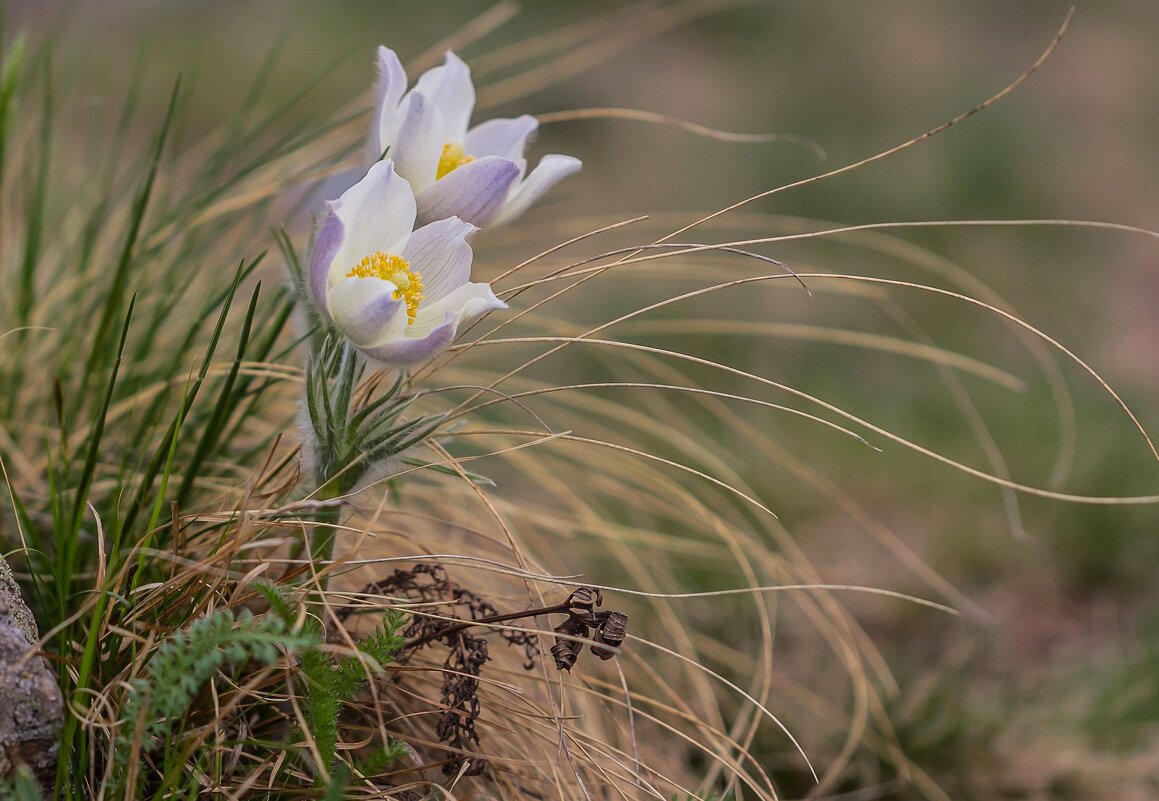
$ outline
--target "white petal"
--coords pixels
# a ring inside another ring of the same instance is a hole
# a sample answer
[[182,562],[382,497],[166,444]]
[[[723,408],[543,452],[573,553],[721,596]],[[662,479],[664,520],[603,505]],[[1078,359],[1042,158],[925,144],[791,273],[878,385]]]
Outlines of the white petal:
[[444,140],[444,123],[441,115],[426,95],[416,90],[410,93],[406,102],[405,114],[394,145],[388,155],[395,161],[398,174],[407,180],[416,194],[435,182]]
[[375,91],[375,113],[372,138],[373,160],[379,159],[386,148],[393,144],[394,137],[397,132],[397,124],[393,122],[401,99],[406,89],[407,81],[405,71],[397,55],[393,50],[380,46],[377,50],[378,79]]
[[513,162],[494,156],[487,156],[459,167],[416,194],[420,211],[419,220],[422,224],[454,216],[483,228],[498,216],[518,175],[518,168]]
[[453,53],[448,51],[443,65],[432,69],[421,75],[413,91],[424,93],[441,113],[446,126],[446,137],[440,145],[448,142],[461,143],[465,139],[475,102],[475,91],[471,80],[469,67]]
[[410,93],[406,93],[398,105],[391,111],[384,110],[377,132],[377,142],[372,134],[372,146],[378,150],[371,155],[371,161],[380,159],[385,152],[388,157],[392,155],[397,142],[399,130],[406,116],[409,105]]
[[503,118],[491,119],[476,126],[467,133],[465,147],[467,153],[477,158],[489,155],[499,156],[517,163],[521,169],[521,174],[527,168],[524,156],[528,138],[538,129],[538,119],[529,115],[523,115],[517,118]]
[[398,255],[405,245],[415,220],[416,208],[414,196],[408,183],[395,173],[392,161],[388,159],[374,164],[363,179],[349,189],[336,201],[330,202],[330,210],[342,221],[344,238],[330,267],[329,278],[331,282],[350,269],[364,257],[378,251]]
[[525,180],[513,189],[506,205],[496,220],[496,224],[503,224],[525,212],[539,197],[563,178],[579,170],[583,166],[580,160],[569,155],[546,155]]
[[472,260],[472,249],[465,239],[478,230],[475,226],[454,217],[437,221],[418,229],[412,234],[401,256],[408,261],[412,270],[419,272],[422,276],[424,305],[436,302],[469,280]]
[[489,283],[466,283],[436,302],[421,307],[414,323],[408,327],[407,336],[417,336],[441,323],[447,315],[454,313],[455,329],[488,312],[495,310],[506,309],[507,305],[495,296]]
[[495,297],[488,284],[478,283],[467,283],[436,303],[420,309],[415,323],[405,327],[402,337],[393,337],[375,345],[361,348],[364,353],[370,357],[389,364],[403,366],[420,362],[435,357],[451,344],[460,326],[490,310],[506,308],[504,304]]
[[328,293],[328,309],[331,318],[340,332],[358,346],[370,346],[401,335],[407,319],[404,300],[392,297],[396,287],[393,283],[373,277],[367,278],[352,277],[338,279]]

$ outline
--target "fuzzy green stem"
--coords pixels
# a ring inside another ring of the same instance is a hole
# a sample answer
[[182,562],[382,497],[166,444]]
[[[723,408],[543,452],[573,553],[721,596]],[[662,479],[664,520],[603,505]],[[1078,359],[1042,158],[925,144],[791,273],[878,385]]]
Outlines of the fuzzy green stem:
[[[341,507],[335,504],[322,507],[313,514],[315,524],[308,537],[310,559],[315,568],[321,570],[325,568],[332,558],[336,535],[335,527],[340,521]],[[337,498],[341,493],[335,480],[322,484],[315,497],[322,501],[329,501]],[[328,581],[328,575],[323,575],[320,579],[320,588],[325,591]]]

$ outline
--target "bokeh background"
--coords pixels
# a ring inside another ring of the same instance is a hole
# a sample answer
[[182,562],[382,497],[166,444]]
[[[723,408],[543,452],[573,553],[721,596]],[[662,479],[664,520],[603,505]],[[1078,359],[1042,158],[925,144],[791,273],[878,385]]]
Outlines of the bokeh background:
[[[629,107],[675,116],[730,132],[784,133],[819,144],[827,158],[798,142],[741,143],[698,137],[675,128],[622,120],[575,121],[544,126],[535,152],[571,152],[585,160],[585,170],[528,217],[520,239],[497,238],[479,247],[495,261],[523,258],[560,237],[560,223],[651,214],[673,226],[755,194],[877,153],[937,125],[988,97],[1028,67],[1054,35],[1070,7],[1062,0],[937,4],[908,0],[874,2],[530,2],[494,31],[460,49],[474,66],[486,116],[584,107]],[[1150,798],[1159,793],[1159,512],[1154,507],[1079,505],[1021,496],[1021,530],[993,486],[890,446],[881,454],[758,411],[753,424],[775,431],[781,445],[867,510],[974,605],[956,619],[874,599],[848,599],[849,606],[884,654],[901,687],[890,709],[908,756],[954,798]],[[885,161],[757,203],[745,211],[766,216],[776,234],[784,215],[847,224],[918,220],[1091,219],[1159,229],[1159,7],[1153,0],[1101,0],[1080,5],[1063,42],[1046,66],[1009,98],[949,131]],[[180,71],[192,87],[193,114],[178,135],[190,141],[225,124],[241,102],[250,79],[276,44],[282,44],[263,102],[275,104],[326,73],[309,101],[290,112],[302,121],[331,118],[366,100],[373,46],[392,46],[405,62],[437,53],[441,41],[493,6],[471,2],[8,1],[9,29],[27,28],[57,37],[60,72],[85,89],[89,106],[62,109],[62,130],[83,135],[88,114],[120,99],[117,93],[138,73],[159,108],[173,78]],[[1140,234],[1063,227],[924,227],[890,232],[897,240],[938,253],[995,290],[1021,317],[1061,341],[1099,371],[1152,431],[1159,431],[1159,244]],[[978,358],[1024,379],[1019,391],[965,379],[1016,480],[1084,495],[1155,494],[1159,465],[1107,394],[1073,365],[1063,365],[1077,420],[1073,467],[1057,486],[1050,484],[1060,442],[1058,414],[1026,345],[991,314],[923,296],[897,295],[939,346]],[[913,362],[811,339],[801,334],[763,340],[758,347],[741,335],[698,341],[691,333],[686,350],[780,379],[954,457],[983,467],[975,438],[934,374]],[[736,469],[761,489],[826,580],[930,595],[929,585],[858,528],[831,498],[802,490],[797,476],[751,458],[738,441]],[[717,315],[884,333],[894,324],[862,301],[782,290],[705,308]],[[931,280],[884,253],[840,243],[783,246],[764,250],[794,267]],[[824,673],[821,651],[788,649],[786,672]],[[590,44],[562,62],[552,58],[570,47],[540,38],[549,30],[590,34]],[[508,64],[518,42],[548,42],[528,63]],[[569,307],[577,320],[602,321],[609,311],[584,306],[594,295]],[[807,744],[807,714],[797,714],[793,727]],[[789,796],[809,791],[786,773]],[[747,220],[746,234],[762,234],[761,217]]]

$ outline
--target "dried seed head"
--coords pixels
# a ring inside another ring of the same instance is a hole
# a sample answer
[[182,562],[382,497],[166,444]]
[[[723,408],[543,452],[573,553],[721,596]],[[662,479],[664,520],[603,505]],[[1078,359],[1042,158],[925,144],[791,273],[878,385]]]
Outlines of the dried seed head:
[[[583,647],[583,643],[572,639],[559,638],[550,650],[555,662],[557,669],[570,671],[575,664]],[[557,633],[577,637],[587,637],[589,632],[588,626],[578,619],[570,617],[553,630]]]
[[[490,660],[486,632],[472,631],[473,622],[502,617],[492,603],[477,593],[452,581],[441,564],[419,564],[409,570],[396,569],[390,576],[366,586],[364,593],[395,597],[402,596],[424,604],[443,604],[452,610],[465,609],[467,616],[446,620],[417,614],[404,633],[408,643],[397,659],[403,662],[421,648],[446,648],[442,691],[435,735],[451,748],[442,770],[448,775],[477,776],[486,770],[488,762],[474,751],[481,741],[475,727],[482,707],[478,692],[483,665]],[[504,630],[498,634],[506,643],[522,648],[526,657],[525,668],[531,669],[540,652],[537,635],[526,631]],[[568,667],[576,661],[573,655]]]
[[[620,648],[626,636],[628,619],[627,614],[616,611],[599,614],[601,621],[594,634],[593,641],[615,648]],[[607,660],[615,656],[615,651],[592,644],[591,651],[594,655],[603,660]]]
[[598,589],[590,587],[580,587],[571,594],[566,602],[567,606],[583,610],[590,611],[594,608],[602,605],[602,594]]
[[555,662],[557,669],[570,671],[577,661],[582,644],[568,640],[558,640],[550,649],[551,654]]

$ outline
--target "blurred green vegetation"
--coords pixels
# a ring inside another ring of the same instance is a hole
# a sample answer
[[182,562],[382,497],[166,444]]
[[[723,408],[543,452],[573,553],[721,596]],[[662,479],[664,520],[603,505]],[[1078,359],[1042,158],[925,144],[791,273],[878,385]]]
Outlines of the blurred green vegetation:
[[[1086,774],[1102,770],[1104,751],[1159,749],[1158,515],[1153,507],[1082,506],[1023,496],[1018,502],[1026,536],[1011,530],[997,489],[880,441],[884,455],[771,412],[744,409],[743,415],[881,519],[937,571],[987,610],[991,620],[952,620],[850,597],[849,608],[887,655],[902,688],[894,709],[898,741],[914,761],[957,798],[1086,798]],[[536,152],[574,152],[585,160],[585,171],[528,219],[546,225],[538,241],[517,246],[520,259],[557,240],[545,223],[553,219],[716,210],[739,199],[882,151],[971,107],[1017,76],[1045,47],[1064,18],[1070,0],[936,4],[913,0],[860,3],[824,1],[736,4],[632,43],[538,92],[485,109],[488,115],[594,106],[631,107],[670,114],[728,131],[789,133],[816,142],[829,154],[824,163],[797,143],[735,144],[628,121],[575,122],[544,127]],[[1081,6],[1058,52],[1029,83],[992,109],[898,157],[754,205],[749,211],[855,223],[904,220],[1044,218],[1107,220],[1154,228],[1159,215],[1159,47],[1159,5],[1150,0],[1116,0]],[[373,46],[383,42],[413,60],[488,8],[481,3],[327,2],[29,2],[10,5],[10,26],[49,30],[64,43],[56,69],[92,87],[92,105],[116,104],[105,92],[147,64],[148,91],[158,104],[178,71],[192,84],[196,123],[174,135],[195,138],[224,124],[271,49],[279,48],[267,96],[272,103],[329,69],[310,115],[334,114],[365,93]],[[1152,241],[1128,234],[1053,228],[969,227],[899,231],[901,240],[934,251],[990,285],[1025,319],[1073,349],[1106,377],[1152,431],[1158,431],[1159,251]],[[933,370],[901,360],[822,343],[723,336],[688,335],[665,342],[800,388],[971,464],[983,465],[979,447]],[[1047,487],[1060,436],[1049,387],[1009,328],[984,313],[941,299],[899,292],[894,296],[934,343],[999,366],[1028,381],[1022,394],[963,378],[1018,481]],[[882,586],[928,596],[928,588],[836,514],[832,503],[783,470],[765,462],[734,465],[779,514],[830,582]],[[1120,411],[1088,376],[1070,364],[1061,370],[1073,394],[1078,430],[1074,468],[1058,488],[1088,496],[1154,493],[1159,469]],[[898,334],[897,320],[863,299],[766,289],[704,301],[695,311]],[[467,60],[544,31],[613,18],[625,3],[533,2],[496,31],[461,50]],[[837,271],[934,281],[887,255],[830,243],[765,249],[799,271],[818,265]],[[1032,775],[1023,763],[1059,737],[1075,743],[1074,759]],[[577,320],[600,320],[635,307],[637,297],[603,299],[598,313],[573,301]],[[865,760],[842,789],[878,781],[886,797],[909,798]],[[692,586],[732,585],[700,562],[682,573]],[[83,137],[86,108],[61,109],[64,129]],[[1151,766],[1118,763],[1122,782],[1154,780]],[[778,770],[787,796],[808,792],[810,780]],[[600,365],[576,353],[571,372],[600,381]],[[767,744],[774,769],[785,743]],[[512,73],[497,71],[481,82],[494,86]],[[728,423],[706,419],[728,441]]]

